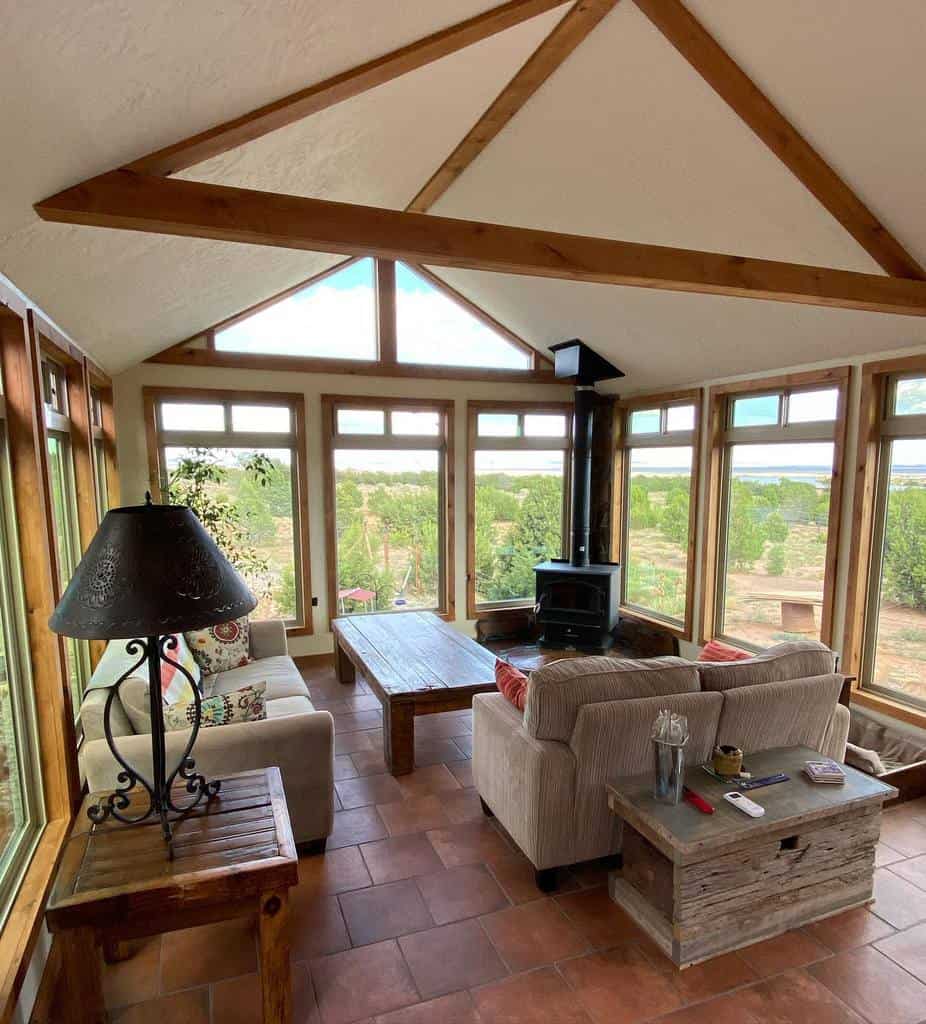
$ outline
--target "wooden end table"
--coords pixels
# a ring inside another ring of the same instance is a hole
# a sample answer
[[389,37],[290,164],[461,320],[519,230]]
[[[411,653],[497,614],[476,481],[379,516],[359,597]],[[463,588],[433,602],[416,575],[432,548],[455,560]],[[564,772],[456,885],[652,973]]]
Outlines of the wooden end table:
[[812,784],[802,772],[803,763],[822,756],[804,746],[765,751],[745,758],[753,778],[784,772],[790,781],[746,792],[746,796],[766,809],[763,818],[749,818],[721,798],[736,787],[719,782],[695,765],[687,769],[687,782],[716,809],[713,815],[704,814],[685,802],[673,807],[653,800],[653,774],[615,780],[607,785],[609,807],[623,821],[622,868],[610,876],[611,897],[655,940],[676,966],[684,967],[871,901],[875,850],[880,834],[882,804],[897,794],[896,789],[845,765],[846,779],[843,785]]
[[66,845],[46,912],[46,923],[62,946],[62,983],[67,993],[67,1022],[94,1024],[108,1020],[103,999],[100,943],[110,948],[122,941],[239,917],[254,916],[258,924],[264,1024],[291,1024],[290,941],[288,931],[288,888],[298,882],[298,861],[278,767],[232,775],[223,780],[219,795],[174,824],[173,859],[169,859],[157,817],[133,826],[110,821],[94,826],[85,814],[94,797],[85,799]]
[[414,769],[414,716],[470,708],[473,694],[495,690],[494,671],[495,655],[458,631],[432,612],[367,613],[333,619],[337,674],[342,683],[354,682],[356,670],[360,672],[382,705],[385,761],[393,775],[407,774]]

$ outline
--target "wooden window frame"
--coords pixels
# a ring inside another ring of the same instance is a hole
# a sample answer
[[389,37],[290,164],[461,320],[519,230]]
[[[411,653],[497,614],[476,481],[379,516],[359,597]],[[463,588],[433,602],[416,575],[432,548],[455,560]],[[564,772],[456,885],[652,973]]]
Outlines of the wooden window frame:
[[[391,411],[438,412],[441,418],[441,430],[437,438],[438,444],[425,443],[436,439],[429,436],[406,435],[409,449],[431,449],[439,452],[442,464],[439,470],[440,491],[439,496],[443,509],[440,580],[442,592],[440,606],[433,611],[446,621],[455,621],[455,524],[454,399],[385,398],[376,396],[337,395],[325,394],[321,396],[323,468],[325,499],[325,519],[328,622],[338,617],[338,558],[336,516],[336,487],[334,455],[340,441],[348,438],[347,446],[361,449],[365,447],[400,449],[403,445],[388,446],[382,443],[384,438],[390,438],[386,416],[386,434],[373,435],[353,434],[338,435],[336,423],[337,410],[343,408],[384,410],[387,414]],[[389,614],[405,614],[404,610],[398,609]]]
[[[400,362],[397,357],[397,325],[395,279],[395,261],[373,257],[352,257],[198,332],[193,336],[147,359],[149,363],[276,370],[288,372],[344,373],[358,375],[481,381],[526,382],[557,382],[549,359],[514,332],[423,266],[409,261],[400,261],[470,315],[498,334],[530,358],[529,367],[522,369],[494,369],[490,367],[449,366]],[[371,360],[223,351],[216,348],[216,334],[336,274],[347,267],[368,258],[372,259],[375,303],[376,357]]]
[[868,362],[861,367],[861,388],[852,516],[850,558],[843,649],[843,670],[854,676],[852,702],[920,727],[926,727],[926,710],[864,687],[864,675],[866,671],[866,646],[871,643],[870,626],[875,588],[875,564],[880,565],[880,557],[875,555],[875,546],[879,538],[879,517],[883,515],[884,458],[885,442],[890,439],[884,429],[887,419],[887,405],[894,380],[905,375],[926,375],[926,354]]
[[[309,496],[306,447],[305,396],[301,393],[215,388],[197,388],[146,386],[142,390],[148,464],[148,489],[158,502],[164,499],[163,481],[167,478],[162,458],[163,444],[158,412],[159,405],[165,401],[199,404],[219,403],[230,408],[234,404],[278,406],[285,405],[291,409],[293,428],[292,436],[287,436],[285,444],[276,447],[289,447],[293,450],[294,496],[294,529],[295,565],[301,596],[301,620],[285,628],[288,636],[308,636],[314,633],[313,611],[314,603],[311,581],[311,557],[308,500]],[[227,434],[223,432],[210,439],[205,438],[206,446],[221,446]],[[263,446],[271,448],[273,435],[268,433]],[[244,435],[253,439],[257,435]]]
[[[702,388],[691,388],[638,396],[619,402],[614,474],[615,488],[615,516],[612,532],[612,559],[622,564],[621,583],[621,614],[632,619],[647,622],[683,640],[692,641],[694,634],[694,612],[697,569],[696,534],[701,468],[701,428],[703,393]],[[627,506],[629,499],[630,451],[635,448],[654,447],[685,447],[691,445],[692,461],[689,500],[688,551],[686,567],[685,618],[680,622],[646,608],[625,602],[626,578],[624,556],[628,549],[629,514]],[[629,427],[632,412],[657,407],[660,411],[660,433],[631,435]],[[693,405],[695,410],[694,425],[691,431],[666,431],[665,424],[668,407]]]
[[[722,635],[717,630],[724,554],[720,550],[725,511],[723,507],[726,490],[726,450],[732,441],[728,440],[728,412],[735,398],[750,397],[782,391],[836,388],[838,393],[836,417],[832,422],[832,436],[823,440],[834,445],[827,542],[825,555],[820,640],[832,648],[834,641],[834,610],[837,570],[841,539],[841,514],[845,469],[847,406],[851,367],[845,365],[830,368],[722,384],[710,388],[708,395],[708,452],[707,497],[703,535],[701,609],[698,640],[702,644]],[[812,436],[811,424],[794,424],[793,441],[822,440]],[[756,646],[730,637],[729,641],[746,650],[756,650]]]
[[[467,617],[474,620],[481,614],[510,612],[533,607],[533,599],[478,603],[476,599],[475,534],[475,492],[476,478],[475,457],[478,450],[511,450],[530,449],[546,451],[562,448],[564,459],[561,555],[565,555],[569,545],[570,522],[573,424],[574,406],[573,402],[537,401],[467,401],[467,495],[466,518],[466,587]],[[525,415],[564,415],[566,419],[566,433],[564,438],[526,438],[521,434],[515,437],[478,438],[478,418],[481,413],[493,413]]]

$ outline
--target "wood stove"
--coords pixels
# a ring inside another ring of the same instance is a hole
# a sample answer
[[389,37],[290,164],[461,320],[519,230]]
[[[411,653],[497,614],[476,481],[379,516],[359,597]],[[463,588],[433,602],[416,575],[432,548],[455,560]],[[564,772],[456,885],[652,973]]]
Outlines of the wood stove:
[[596,382],[624,376],[622,372],[579,340],[575,339],[552,347],[555,357],[555,376],[572,378],[576,380],[573,446],[571,512],[572,534],[570,558],[547,561],[535,566],[536,620],[543,630],[539,643],[545,647],[574,648],[591,652],[608,650],[613,642],[612,632],[618,622],[620,595],[620,565],[616,563],[589,563],[590,501],[593,415]]

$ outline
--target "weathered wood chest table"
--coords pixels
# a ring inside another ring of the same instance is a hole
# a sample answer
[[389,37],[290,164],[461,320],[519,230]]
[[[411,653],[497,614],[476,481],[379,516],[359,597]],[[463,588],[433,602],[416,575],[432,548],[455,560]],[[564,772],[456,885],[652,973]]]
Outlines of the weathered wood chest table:
[[94,797],[88,797],[78,815],[65,848],[46,912],[46,923],[62,945],[62,965],[67,1021],[97,1024],[107,1020],[103,999],[99,946],[237,917],[253,916],[257,921],[264,1024],[289,1024],[291,1019],[290,944],[287,924],[288,888],[298,883],[298,863],[279,768],[238,773],[223,780],[219,795],[174,824],[173,859],[169,859],[157,817],[129,826],[110,820],[97,826],[88,820],[85,810]]
[[607,785],[609,807],[623,820],[622,867],[610,876],[611,897],[651,936],[676,965],[683,967],[871,901],[875,850],[880,832],[882,804],[898,791],[848,766],[843,785],[814,784],[801,772],[804,762],[822,756],[808,748],[794,747],[753,754],[745,759],[754,778],[784,772],[790,781],[746,792],[747,797],[765,808],[765,816],[751,819],[721,798],[736,787],[719,782],[695,765],[687,769],[687,783],[715,807],[714,815],[704,814],[685,802],[673,807],[653,800],[653,775],[617,779]]
[[414,716],[470,708],[473,694],[495,690],[494,671],[495,655],[458,631],[432,612],[402,612],[347,616],[333,620],[337,674],[342,683],[352,682],[358,669],[382,705],[385,761],[393,775],[409,774],[414,768]]

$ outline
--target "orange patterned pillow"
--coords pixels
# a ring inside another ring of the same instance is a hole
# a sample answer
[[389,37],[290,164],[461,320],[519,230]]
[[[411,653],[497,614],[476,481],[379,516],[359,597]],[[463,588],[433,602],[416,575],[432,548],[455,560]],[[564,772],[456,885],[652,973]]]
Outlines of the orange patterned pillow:
[[495,678],[498,689],[512,705],[522,712],[524,711],[527,695],[528,677],[511,664],[496,658],[495,665]]
[[742,660],[747,660],[753,656],[749,653],[717,640],[711,640],[704,647],[697,658],[697,662],[726,662]]

